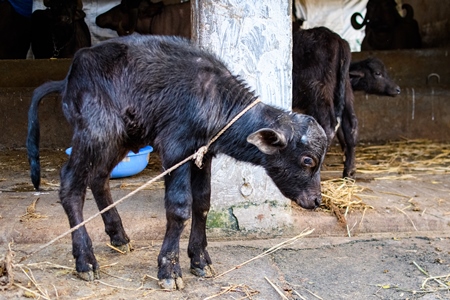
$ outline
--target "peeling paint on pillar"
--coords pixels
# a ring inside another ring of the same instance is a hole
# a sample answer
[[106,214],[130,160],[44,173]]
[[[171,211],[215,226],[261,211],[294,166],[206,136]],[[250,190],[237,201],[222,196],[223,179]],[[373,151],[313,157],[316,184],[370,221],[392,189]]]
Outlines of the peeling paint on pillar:
[[[227,65],[232,72],[245,80],[263,102],[288,109],[291,107],[291,71],[292,67],[291,48],[291,16],[290,1],[278,1],[268,0],[254,1],[232,0],[197,0],[192,2],[193,38],[201,47],[217,54]],[[262,168],[239,162],[229,157],[222,155],[213,160],[212,175],[212,206],[208,223],[208,227],[236,229],[236,223],[240,231],[249,231],[279,229],[292,224],[290,202],[278,190]],[[237,222],[231,222],[234,228],[230,228],[230,222],[234,217]]]
[[291,38],[291,27],[289,1],[271,1],[267,0],[255,1],[223,0],[216,1],[208,0],[197,0],[194,15],[194,37],[200,46],[214,52],[225,61],[234,74],[242,76],[246,81],[262,98],[264,102],[287,108],[291,108],[291,72],[292,68],[291,49],[292,45]]

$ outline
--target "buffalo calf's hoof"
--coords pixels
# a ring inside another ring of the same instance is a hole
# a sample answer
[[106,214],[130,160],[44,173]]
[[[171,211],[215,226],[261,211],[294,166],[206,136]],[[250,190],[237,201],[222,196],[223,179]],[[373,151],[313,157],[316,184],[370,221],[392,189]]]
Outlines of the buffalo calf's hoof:
[[212,265],[208,265],[203,268],[205,269],[197,268],[190,268],[190,272],[196,276],[201,277],[209,278],[214,277],[216,273]]
[[356,170],[346,171],[345,169],[343,173],[343,178],[357,179],[356,178]]
[[127,253],[132,252],[134,249],[131,244],[132,243],[128,243],[126,244],[118,246],[113,244],[112,245],[112,249],[120,252],[124,254]]
[[100,279],[100,275],[98,270],[94,270],[96,271],[81,272],[77,272],[78,277],[83,280],[88,281],[92,281]]
[[166,279],[162,279],[158,281],[159,286],[163,289],[170,290],[174,290],[178,289],[179,290],[184,289],[184,283],[181,277],[180,277],[173,279],[174,278]]

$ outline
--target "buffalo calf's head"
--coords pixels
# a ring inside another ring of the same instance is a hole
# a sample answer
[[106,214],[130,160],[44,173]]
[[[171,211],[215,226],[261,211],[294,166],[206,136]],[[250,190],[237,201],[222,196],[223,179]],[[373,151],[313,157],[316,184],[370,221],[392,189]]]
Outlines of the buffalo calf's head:
[[398,95],[401,91],[399,86],[391,79],[387,73],[386,68],[383,62],[376,58],[372,57],[361,61],[351,63],[349,72],[352,89],[356,91],[364,91],[369,94],[384,95],[393,97]]
[[312,209],[320,205],[321,200],[320,170],[327,148],[327,138],[323,129],[312,117],[300,114],[290,113],[278,119],[278,123],[271,128],[263,128],[251,134],[247,137],[247,141],[257,147],[265,156],[262,165],[284,196],[294,201],[303,208]]

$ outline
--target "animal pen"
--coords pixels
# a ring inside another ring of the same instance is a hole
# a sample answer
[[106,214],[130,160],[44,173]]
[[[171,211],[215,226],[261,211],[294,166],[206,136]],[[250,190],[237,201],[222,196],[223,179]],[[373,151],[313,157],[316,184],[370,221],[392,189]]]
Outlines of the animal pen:
[[[389,75],[401,86],[401,94],[394,98],[355,92],[355,109],[359,124],[359,137],[356,152],[356,179],[341,179],[342,151],[335,143],[327,154],[322,170],[322,205],[314,212],[304,210],[282,196],[262,170],[221,156],[214,160],[212,184],[212,208],[208,216],[207,233],[210,240],[228,240],[315,236],[329,235],[350,237],[371,232],[375,228],[380,232],[423,232],[433,229],[447,232],[450,220],[450,183],[448,179],[450,146],[450,46],[419,49],[352,52],[352,60],[361,60],[370,56],[380,58],[388,68]],[[42,60],[27,59],[23,60],[0,60],[0,230],[2,255],[7,252],[7,244],[14,240],[13,249],[18,249],[23,243],[26,254],[34,251],[29,244],[36,243],[42,245],[63,233],[69,229],[58,200],[59,170],[68,157],[64,151],[70,146],[72,131],[62,113],[60,97],[56,95],[46,97],[40,107],[41,137],[42,193],[36,194],[29,178],[29,169],[25,148],[27,128],[27,114],[33,89],[46,81],[64,79],[72,59]],[[224,60],[232,70],[246,80],[264,102],[288,109],[291,104],[291,29],[290,4],[266,0],[248,4],[241,1],[191,1],[193,11],[192,22],[193,38],[202,48],[211,50]],[[152,241],[152,246],[138,244],[137,253],[153,246],[153,242],[163,240],[165,226],[163,181],[158,180],[122,204],[119,209],[132,239]],[[122,198],[162,172],[157,152],[150,154],[149,165],[140,173],[131,177],[111,180],[110,185],[115,200]],[[87,225],[92,239],[97,242],[108,242],[99,217]],[[31,278],[30,295],[48,297]],[[85,211],[86,219],[97,211],[93,201],[87,201]],[[156,286],[150,277],[150,284],[143,279],[144,291],[150,293]],[[252,295],[252,290],[244,286],[230,288]],[[60,266],[53,266],[65,275],[72,271]],[[98,292],[90,287],[81,297]],[[189,228],[186,228],[182,238],[188,239]],[[70,242],[67,236],[61,239],[65,244]],[[155,268],[156,260],[146,262]],[[16,259],[25,256],[16,251]],[[1,267],[0,278],[6,273]],[[88,193],[87,200],[92,200],[92,195]],[[70,252],[64,259],[70,260]]]

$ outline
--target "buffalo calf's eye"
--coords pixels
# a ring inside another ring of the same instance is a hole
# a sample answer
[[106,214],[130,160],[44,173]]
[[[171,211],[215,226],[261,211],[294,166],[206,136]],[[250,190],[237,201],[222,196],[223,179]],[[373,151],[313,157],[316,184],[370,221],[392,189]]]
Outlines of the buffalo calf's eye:
[[301,164],[308,167],[313,167],[315,166],[315,162],[312,158],[307,156],[303,156],[301,159]]

